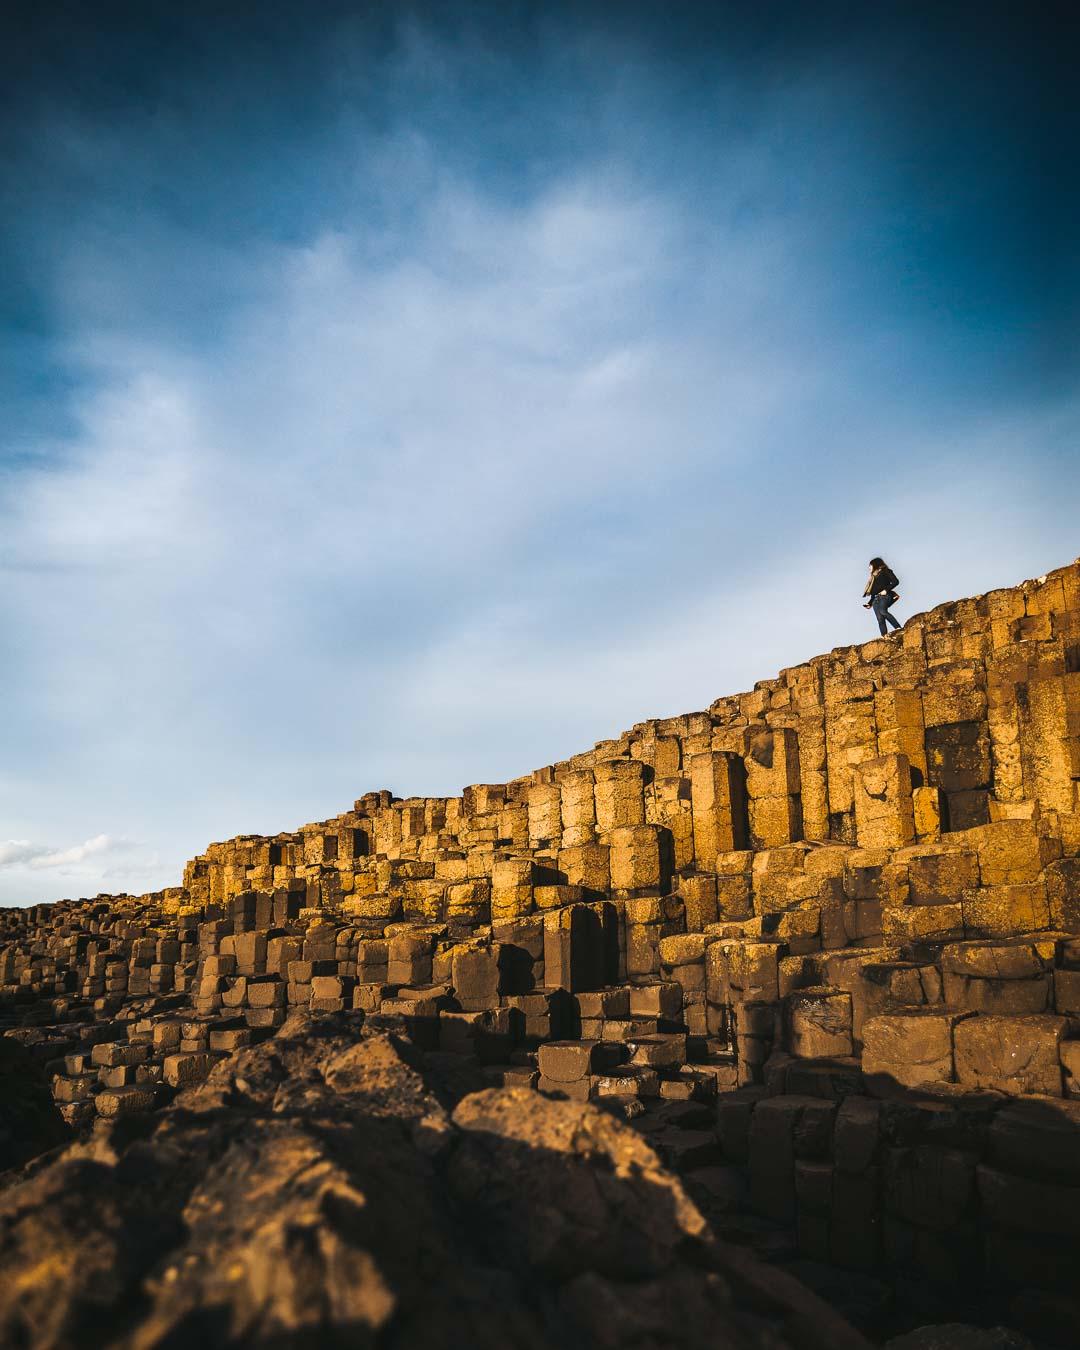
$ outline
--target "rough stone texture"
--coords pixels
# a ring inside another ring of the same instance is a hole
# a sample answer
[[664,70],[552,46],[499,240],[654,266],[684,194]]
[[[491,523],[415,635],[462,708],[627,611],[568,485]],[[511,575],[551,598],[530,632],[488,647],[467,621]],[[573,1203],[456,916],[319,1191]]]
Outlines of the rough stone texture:
[[1060,1045],[1068,1026],[1066,1019],[1054,1016],[1026,1016],[1006,1017],[987,1015],[967,1019],[955,1027],[955,1049],[957,1078],[960,1083],[1020,1094],[1062,1095]]
[[910,1087],[953,1081],[955,1076],[953,1043],[958,1017],[951,1013],[906,1009],[869,1020],[863,1028],[863,1071],[874,1080]]

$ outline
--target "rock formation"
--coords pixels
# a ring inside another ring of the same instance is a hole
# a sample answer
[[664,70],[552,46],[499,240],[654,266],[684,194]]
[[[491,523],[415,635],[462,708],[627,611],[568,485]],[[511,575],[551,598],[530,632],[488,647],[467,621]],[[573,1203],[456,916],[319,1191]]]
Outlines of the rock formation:
[[[587,752],[508,783],[471,785],[458,798],[406,799],[371,791],[340,816],[270,838],[248,836],[208,846],[170,891],[0,911],[0,1027],[51,1086],[60,1117],[81,1142],[10,1189],[2,1239],[13,1263],[30,1260],[36,1223],[66,1252],[23,1283],[60,1330],[31,1344],[155,1344],[210,1317],[209,1340],[347,1324],[364,1343],[412,1343],[406,1304],[425,1295],[480,1343],[544,1345],[571,1325],[581,1344],[696,1345],[693,1327],[653,1334],[671,1301],[730,1322],[730,1345],[759,1344],[714,1234],[788,1246],[805,1265],[863,1273],[916,1300],[935,1290],[1018,1308],[1052,1340],[1077,1312],[1071,1302],[1080,1225],[1080,562],[1031,583],[953,603],[909,620],[901,634],[832,652],[691,715],[643,723]],[[357,1159],[373,1130],[423,1234],[372,1237],[370,1213],[387,1211],[389,1178]],[[55,1116],[13,1129],[0,1114],[1,1167],[56,1143]],[[387,1105],[366,1088],[359,1125],[342,1064],[369,1078],[385,1052]],[[605,1154],[613,1192],[570,1165],[577,1149]],[[305,1148],[329,1190],[293,1187]],[[118,1176],[153,1176],[142,1197],[119,1194]],[[472,1327],[474,1293],[503,1320]],[[216,1173],[217,1149],[236,1150],[236,1178]],[[421,1280],[401,1263],[411,1242],[420,1268],[444,1272]],[[153,1212],[172,1217],[144,1243]],[[98,1252],[76,1279],[80,1247]],[[10,1327],[31,1305],[7,1302]],[[230,1253],[246,1273],[229,1285]]]
[[865,1341],[797,1284],[716,1241],[701,1215],[640,1136],[590,1104],[545,1100],[523,1088],[473,1092],[451,1113],[447,1091],[411,1045],[372,1018],[296,1012],[274,1039],[233,1054],[165,1110],[138,1123],[117,1119],[0,1197],[0,1344],[45,1346],[319,1345],[552,1350],[568,1345],[723,1347],[738,1350],[865,1350]]

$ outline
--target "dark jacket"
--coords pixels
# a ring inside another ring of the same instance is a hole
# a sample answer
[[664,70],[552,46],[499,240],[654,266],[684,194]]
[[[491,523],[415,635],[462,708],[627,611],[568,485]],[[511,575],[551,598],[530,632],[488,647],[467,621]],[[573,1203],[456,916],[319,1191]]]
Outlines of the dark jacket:
[[883,592],[893,592],[899,584],[899,580],[889,567],[885,566],[874,571],[863,594],[871,598]]

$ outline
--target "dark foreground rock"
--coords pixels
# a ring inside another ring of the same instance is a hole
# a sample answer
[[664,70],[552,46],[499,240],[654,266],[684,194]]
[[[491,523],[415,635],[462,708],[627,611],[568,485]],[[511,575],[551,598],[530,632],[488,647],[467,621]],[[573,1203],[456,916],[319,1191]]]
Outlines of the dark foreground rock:
[[18,1040],[8,1035],[0,1037],[0,1173],[20,1166],[34,1157],[68,1140],[70,1132],[54,1102],[48,1078],[41,1066]]
[[89,1139],[31,1167],[0,1193],[0,1345],[38,1350],[247,1345],[555,1350],[570,1347],[710,1347],[714,1350],[864,1350],[865,1341],[797,1282],[718,1242],[680,1185],[638,1135],[592,1105],[546,1099],[526,1090],[492,1088],[459,1101],[393,1027],[347,1015],[297,1015],[269,1042],[237,1052],[161,1113],[99,1124]]
[[1003,1327],[982,1328],[958,1323],[950,1323],[934,1326],[922,1327],[889,1341],[883,1350],[1035,1350],[1032,1342],[1019,1332]]

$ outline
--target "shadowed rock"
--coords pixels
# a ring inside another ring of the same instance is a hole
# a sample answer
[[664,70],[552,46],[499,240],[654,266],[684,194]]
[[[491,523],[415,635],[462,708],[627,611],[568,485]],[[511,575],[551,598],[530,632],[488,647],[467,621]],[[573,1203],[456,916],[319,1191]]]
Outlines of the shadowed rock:
[[9,1035],[0,1038],[0,1173],[20,1166],[37,1155],[68,1140],[70,1133],[56,1106],[46,1077],[27,1050]]
[[680,1185],[638,1136],[592,1106],[548,1100],[525,1090],[488,1090],[466,1097],[451,1116],[443,1089],[395,1030],[351,1017],[297,1015],[270,1042],[238,1052],[159,1114],[133,1121],[101,1122],[87,1142],[73,1147],[0,1195],[0,1344],[33,1348],[216,1345],[447,1347],[729,1347],[734,1350],[864,1346],[862,1339],[797,1283],[718,1243]]

